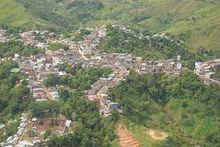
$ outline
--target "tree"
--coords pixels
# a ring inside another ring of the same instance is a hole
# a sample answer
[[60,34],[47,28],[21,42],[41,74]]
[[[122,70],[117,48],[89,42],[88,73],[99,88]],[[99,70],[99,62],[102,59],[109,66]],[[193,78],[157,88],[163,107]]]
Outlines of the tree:
[[44,134],[44,138],[45,140],[49,137],[50,137],[52,133],[53,132],[49,129],[48,128]]

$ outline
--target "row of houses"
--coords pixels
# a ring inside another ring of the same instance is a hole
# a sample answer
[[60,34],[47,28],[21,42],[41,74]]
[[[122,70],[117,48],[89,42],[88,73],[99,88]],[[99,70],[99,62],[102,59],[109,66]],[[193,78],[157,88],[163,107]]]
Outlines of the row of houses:
[[31,31],[27,31],[29,32],[22,32],[20,35],[20,39],[18,40],[22,41],[25,45],[30,45],[34,47],[43,48],[45,48],[45,45],[47,44],[40,42],[39,41],[34,39],[33,32]]
[[26,119],[24,112],[20,118],[20,123],[17,129],[17,131],[13,136],[9,136],[6,141],[1,143],[0,146],[10,147],[12,146],[16,146],[18,143],[22,134],[23,133],[25,128],[27,124],[27,117]]
[[57,51],[53,53],[44,54],[28,57],[21,57],[16,59],[16,60],[19,64],[20,69],[21,67],[21,72],[25,74],[28,78],[30,91],[33,95],[33,98],[37,101],[42,101],[46,100],[46,99],[49,95],[51,99],[55,99],[59,98],[57,90],[53,88],[49,89],[44,86],[43,81],[47,79],[49,75],[54,74],[52,75],[57,75],[62,76],[66,74],[64,71],[60,71],[57,67],[57,65],[62,64],[64,61],[61,59],[66,59],[64,55],[63,56],[62,51],[58,52]]
[[85,36],[84,39],[84,41],[79,42],[78,50],[80,54],[84,59],[84,60],[88,60],[88,58],[90,58],[99,51],[97,51],[98,46],[102,39],[106,36],[106,32],[107,32],[106,28],[101,28],[99,29],[94,31],[90,34]]
[[17,132],[13,135],[8,137],[5,142],[0,143],[0,146],[9,147],[22,147],[41,146],[45,141],[44,137],[43,137],[45,133],[48,129],[52,131],[57,135],[64,135],[66,131],[71,125],[72,121],[71,120],[67,120],[65,117],[61,116],[60,117],[56,119],[56,125],[51,125],[51,120],[48,118],[41,119],[35,118],[27,118],[26,114],[23,113],[21,117],[20,118],[19,126],[17,128]]
[[180,74],[180,73],[182,69],[182,64],[179,62],[175,62],[171,60],[165,60],[161,61],[144,61],[139,64],[137,64],[135,69],[137,70],[135,71],[141,74],[146,73],[158,73],[171,74],[176,75]]
[[23,32],[19,34],[20,36],[19,40],[23,42],[26,45],[30,45],[34,47],[41,48],[46,48],[48,43],[53,41],[53,40],[57,39],[56,34],[52,32],[46,31],[34,30],[36,31],[29,31]]
[[85,91],[85,98],[92,101],[95,100],[99,101],[100,110],[100,114],[107,116],[111,115],[111,113],[110,113],[112,109],[118,109],[118,103],[113,102],[109,99],[108,95],[108,91],[110,87],[111,88],[119,84],[121,80],[122,80],[127,76],[128,76],[129,73],[130,72],[125,69],[122,69],[120,68],[118,69],[108,76],[108,78],[101,78],[92,85],[90,90]]
[[220,59],[216,59],[214,60],[203,62],[195,62],[195,64],[194,73],[198,75],[201,80],[205,82],[203,83],[210,85],[208,84],[212,84],[214,83],[220,85],[220,81],[215,79],[213,79],[213,75],[220,69]]

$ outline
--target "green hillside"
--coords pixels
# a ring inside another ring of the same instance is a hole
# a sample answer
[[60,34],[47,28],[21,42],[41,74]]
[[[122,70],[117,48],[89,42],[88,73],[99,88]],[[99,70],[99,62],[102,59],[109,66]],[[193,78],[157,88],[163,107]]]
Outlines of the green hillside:
[[64,28],[73,28],[85,26],[88,27],[95,27],[105,25],[111,23],[117,23],[127,24],[130,26],[140,29],[147,29],[154,33],[163,32],[170,32],[176,35],[181,35],[188,43],[190,49],[196,49],[200,47],[203,47],[207,49],[218,49],[220,46],[219,40],[220,36],[220,1],[216,0],[143,0],[139,1],[125,0],[75,0],[76,1],[68,0],[37,0],[39,1],[31,0],[1,0],[0,8],[0,23],[16,26],[21,26],[39,28],[51,28],[55,29]]
[[[127,125],[139,140],[140,139],[144,146],[158,146],[157,143],[162,144],[158,147],[175,147],[196,146],[198,145],[208,147],[215,147],[219,146],[219,98],[216,96],[219,95],[219,87],[214,85],[210,86],[204,85],[194,73],[187,72],[183,73],[179,76],[157,75],[159,74],[151,75],[150,74],[144,75],[140,75],[132,71],[125,81],[121,82],[119,86],[115,87],[110,90],[110,96],[114,101],[118,102],[123,109],[123,113],[122,117]],[[153,141],[144,134],[145,128],[160,130],[169,134],[169,139],[162,141]]]
[[0,9],[0,22],[4,24],[10,24],[14,26],[22,26],[28,23],[31,18],[31,17],[28,13],[23,6],[13,0],[1,0]]

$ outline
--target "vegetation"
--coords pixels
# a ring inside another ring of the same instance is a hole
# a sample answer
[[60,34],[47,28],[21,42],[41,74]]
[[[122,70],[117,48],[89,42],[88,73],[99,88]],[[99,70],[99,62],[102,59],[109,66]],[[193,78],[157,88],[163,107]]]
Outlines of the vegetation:
[[214,69],[215,74],[211,76],[213,77],[210,77],[219,81],[220,79],[220,67],[216,67],[218,68]]
[[[100,117],[98,109],[98,106],[96,102],[89,102],[81,97],[83,90],[89,88],[91,84],[101,76],[106,76],[112,71],[108,69],[86,69],[79,65],[72,70],[68,69],[71,65],[66,64],[62,66],[70,75],[63,79],[62,84],[65,84],[67,89],[60,90],[60,101],[32,102],[29,98],[29,91],[25,81],[19,83],[17,82],[24,78],[24,77],[18,73],[10,73],[10,68],[16,68],[17,64],[10,62],[0,63],[0,92],[1,96],[0,103],[0,116],[5,116],[0,118],[0,123],[6,124],[7,128],[3,130],[1,134],[0,139],[3,140],[7,138],[7,136],[12,135],[16,132],[19,121],[18,120],[9,122],[9,120],[19,117],[20,113],[24,111],[30,111],[33,117],[36,117],[42,119],[46,117],[50,118],[54,125],[56,123],[57,117],[61,114],[72,120],[74,125],[69,130],[75,132],[64,136],[65,137],[59,137],[49,131],[45,134],[44,138],[51,138],[48,142],[48,146],[64,146],[62,145],[71,146],[71,145],[78,146],[86,146],[90,145],[95,146],[105,146],[109,145],[111,141],[115,139],[114,130],[115,119],[111,117],[105,119]],[[56,78],[48,78],[48,85],[56,85],[61,83],[51,82]],[[28,134],[32,137],[35,133],[31,130],[29,130]],[[77,85],[71,85],[73,81]],[[75,92],[76,89],[79,92]]]
[[[111,100],[119,103],[123,113],[119,115],[117,111],[112,111],[112,116],[105,118],[100,116],[97,102],[93,102],[83,99],[83,92],[88,89],[97,80],[101,77],[106,77],[111,73],[110,69],[83,68],[81,64],[74,66],[67,64],[58,65],[60,69],[68,73],[64,77],[51,75],[43,82],[47,87],[59,85],[60,101],[34,102],[30,99],[29,90],[24,76],[19,73],[13,73],[9,70],[19,67],[15,62],[0,62],[0,124],[5,124],[6,128],[0,130],[0,142],[15,133],[19,122],[18,118],[23,111],[30,111],[34,117],[42,118],[49,117],[55,118],[61,114],[74,122],[67,135],[57,136],[48,129],[44,136],[48,146],[58,146],[107,147],[116,142],[115,127],[120,119],[145,146],[159,146],[163,147],[178,146],[220,146],[220,113],[219,85],[204,85],[197,76],[189,72],[185,72],[178,76],[173,76],[157,74],[139,75],[132,71],[127,79],[118,86],[111,89],[109,93]],[[85,35],[90,34],[90,27],[94,28],[107,25],[107,37],[102,40],[99,48],[106,52],[132,53],[148,59],[169,59],[181,54],[183,65],[192,68],[195,61],[202,61],[215,58],[219,58],[220,54],[220,30],[219,24],[220,16],[220,0],[145,0],[138,1],[128,0],[16,0],[1,0],[0,11],[0,28],[5,29],[7,37],[18,39],[20,30],[45,29],[63,34],[68,38],[74,36],[74,41],[81,41]],[[0,44],[0,58],[13,56],[15,54],[26,56],[35,55],[45,51],[25,44],[19,41],[10,41]],[[170,136],[164,141],[153,141],[142,132],[147,128],[161,130]],[[127,33],[109,26],[116,23],[129,25],[135,32]],[[49,49],[54,50],[61,49],[68,50],[69,46],[58,43],[50,43]],[[39,34],[34,34],[36,40],[44,42],[44,37]],[[219,68],[213,78],[219,80],[220,76]],[[28,130],[29,137],[35,135],[33,130]],[[165,34],[165,36],[156,34]]]
[[15,55],[13,54],[18,54],[22,56],[26,56],[35,55],[44,51],[44,50],[32,47],[32,46],[27,45],[27,46],[22,43],[23,42],[17,41],[8,41],[10,42],[0,43],[0,56],[1,58],[6,57],[11,57]]
[[5,14],[0,16],[0,23],[4,24],[29,28],[35,28],[39,29],[43,28],[60,30],[66,30],[69,32],[80,27],[95,27],[115,23],[120,23],[129,25],[139,29],[147,29],[154,33],[165,32],[184,37],[189,49],[193,51],[203,47],[207,50],[212,49],[217,51],[220,46],[218,39],[220,35],[218,22],[220,17],[219,0],[181,0],[181,1],[165,0],[167,1],[157,0],[135,1],[129,0],[124,1],[120,0],[79,0],[75,1],[67,0],[37,0],[39,1],[31,0],[1,0],[1,9],[0,14]]
[[92,33],[88,30],[86,29],[82,29],[82,27],[78,32],[77,30],[75,34],[74,35],[74,39],[72,40],[77,41],[83,41],[84,40],[84,36],[89,34]]
[[8,137],[8,136],[12,135],[16,132],[18,123],[17,117],[21,114],[22,111],[26,109],[28,103],[31,101],[29,93],[29,89],[27,87],[27,82],[25,82],[24,78],[21,74],[17,73],[10,73],[10,69],[13,68],[17,67],[17,64],[13,62],[4,62],[0,63],[0,124],[3,124],[2,123],[6,125],[6,129],[0,130],[0,141],[2,141]]
[[103,147],[104,146],[108,146],[112,140],[114,140],[115,137],[114,132],[114,122],[111,117],[107,118],[103,118],[99,115],[98,110],[97,103],[95,102],[91,102],[84,100],[86,99],[81,98],[71,95],[68,100],[63,106],[63,108],[65,111],[66,115],[69,119],[73,120],[73,133],[70,133],[61,137],[53,136],[48,142],[48,146],[81,146],[85,147],[90,146],[94,147],[97,146]]
[[68,64],[64,64],[59,66],[69,74],[63,78],[52,75],[44,82],[46,86],[65,85],[65,87],[59,90],[60,97],[60,101],[51,101],[39,103],[32,103],[29,107],[33,115],[39,118],[42,118],[46,116],[56,116],[60,113],[64,115],[69,119],[73,121],[73,127],[68,131],[73,133],[69,133],[61,137],[54,135],[48,135],[48,132],[44,137],[49,138],[51,139],[47,142],[48,146],[80,146],[84,147],[91,146],[93,147],[100,146],[100,147],[109,146],[111,142],[115,139],[114,127],[117,119],[115,119],[116,114],[111,117],[107,118],[102,118],[99,113],[99,110],[97,102],[92,102],[85,100],[82,96],[82,92],[90,87],[90,85],[94,82],[100,77],[107,76],[112,71],[108,69],[83,68],[81,65],[79,65],[73,68]]
[[30,104],[29,106],[29,110],[31,110],[32,115],[35,117],[40,118],[49,117],[54,115],[58,115],[60,112],[61,107],[61,103],[60,103],[56,101],[47,101],[45,102],[35,102]]
[[101,42],[99,46],[99,49],[105,52],[131,53],[133,53],[139,56],[141,56],[147,59],[169,59],[171,58],[176,59],[177,55],[181,56],[183,60],[182,59],[183,64],[191,69],[195,68],[194,67],[194,63],[198,61],[204,61],[210,59],[218,58],[220,55],[220,51],[216,50],[207,50],[204,48],[198,48],[196,52],[191,52],[193,51],[189,50],[187,44],[186,44],[181,36],[175,36],[171,34],[168,33],[163,35],[152,35],[152,33],[148,30],[139,31],[134,29],[132,33],[127,33],[119,29],[108,26],[107,29],[107,37],[104,38]]
[[138,31],[136,31],[133,33],[127,33],[116,28],[109,26],[107,29],[107,36],[101,43],[99,48],[107,52],[123,52],[134,53],[138,55],[139,56],[143,56],[146,58],[170,58],[178,56],[176,55],[181,55],[182,57],[186,57],[186,50],[184,44],[170,35],[169,34],[170,38],[160,37],[161,36],[155,37],[149,33],[150,32],[145,31],[141,33],[147,35],[147,37],[145,36],[140,35]]
[[42,33],[36,32],[31,33],[33,34],[35,40],[42,42],[46,43],[44,42],[46,42],[46,38],[45,35],[40,34]]
[[96,68],[85,68],[80,64],[76,65],[78,66],[72,67],[71,65],[67,64],[58,65],[60,66],[58,67],[62,70],[67,72],[68,74],[66,76],[62,77],[57,76],[53,75],[50,75],[47,80],[44,81],[44,83],[48,88],[48,86],[65,85],[65,87],[68,87],[72,89],[77,89],[75,90],[81,91],[89,89],[91,85],[101,77],[106,77],[111,73],[111,69],[105,68],[98,69]]
[[6,30],[5,35],[8,37],[12,37],[17,38],[21,37],[19,35],[20,32],[24,31],[24,29],[20,27],[14,27],[6,25],[2,25],[1,24],[0,29]]
[[1,24],[4,24],[16,26],[22,26],[28,23],[31,19],[31,15],[29,15],[23,6],[16,2],[16,0],[2,0],[0,8],[1,8],[0,14],[0,20]]
[[219,146],[219,127],[220,123],[218,119],[219,117],[219,107],[220,103],[219,98],[219,87],[215,85],[206,86],[199,80],[197,76],[189,72],[184,73],[179,76],[157,75],[139,75],[133,72],[131,72],[130,76],[118,86],[111,89],[110,94],[112,99],[120,104],[121,108],[124,112],[123,115],[127,123],[128,127],[132,128],[132,124],[165,131],[170,135],[169,139],[161,144],[162,146],[179,145],[193,146],[197,145],[210,146]]

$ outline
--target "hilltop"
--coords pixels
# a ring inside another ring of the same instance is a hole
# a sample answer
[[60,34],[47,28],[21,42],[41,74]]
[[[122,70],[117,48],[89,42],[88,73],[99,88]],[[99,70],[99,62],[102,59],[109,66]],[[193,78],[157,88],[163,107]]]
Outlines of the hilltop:
[[220,2],[216,0],[144,0],[140,1],[122,0],[105,0],[101,1],[89,0],[79,0],[75,1],[67,0],[40,0],[36,1],[30,0],[1,0],[0,20],[0,24],[12,25],[13,26],[29,28],[38,28],[61,30],[66,29],[71,30],[80,27],[97,27],[111,23],[119,23],[127,25],[140,30],[148,30],[153,33],[157,33],[168,32],[177,35],[187,42],[189,48],[193,51],[199,48],[212,49],[217,50],[220,46],[219,40],[220,34],[219,29],[220,31]]

